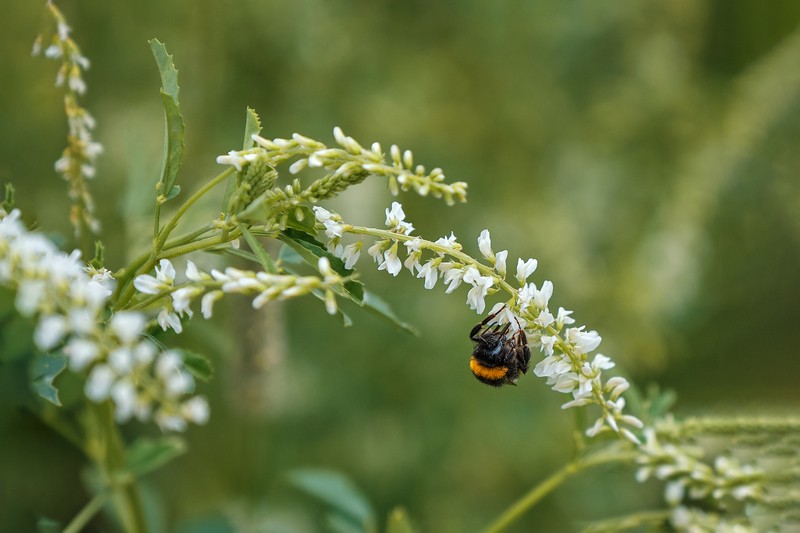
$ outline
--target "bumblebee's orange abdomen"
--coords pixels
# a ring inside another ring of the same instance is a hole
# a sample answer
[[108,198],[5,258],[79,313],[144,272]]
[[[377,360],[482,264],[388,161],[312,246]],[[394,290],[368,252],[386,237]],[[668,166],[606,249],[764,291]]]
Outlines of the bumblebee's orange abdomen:
[[504,379],[508,371],[508,368],[504,366],[496,367],[488,367],[481,364],[475,357],[471,357],[470,362],[470,368],[474,375],[480,379],[481,378],[488,381],[500,381]]

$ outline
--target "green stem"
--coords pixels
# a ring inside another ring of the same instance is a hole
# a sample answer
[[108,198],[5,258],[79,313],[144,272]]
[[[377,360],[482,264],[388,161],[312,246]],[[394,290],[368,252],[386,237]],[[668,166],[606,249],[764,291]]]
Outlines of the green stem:
[[169,259],[187,254],[196,251],[207,249],[211,247],[229,242],[235,240],[241,236],[240,230],[233,230],[229,232],[197,241],[181,246],[177,246],[168,250],[165,249],[159,257]]
[[158,255],[166,242],[170,234],[177,225],[180,219],[190,207],[206,193],[218,184],[222,182],[230,176],[236,170],[231,167],[216,176],[199,189],[180,206],[173,217],[161,231],[154,246],[153,254]]
[[92,518],[100,511],[108,498],[109,493],[105,491],[98,494],[84,506],[81,510],[67,525],[63,531],[63,533],[78,533],[84,529]]
[[483,533],[497,533],[503,531],[546,496],[552,492],[569,478],[574,475],[592,467],[610,463],[631,461],[637,456],[633,453],[622,453],[616,454],[598,455],[575,460],[568,463],[536,486],[513,504],[496,519],[485,529]]
[[87,436],[86,450],[88,455],[100,471],[104,485],[111,488],[111,496],[116,511],[124,530],[128,532],[137,533],[147,531],[141,499],[133,476],[125,476],[125,453],[124,444],[114,419],[113,405],[110,401],[100,405],[90,404],[88,415],[85,420]]
[[[138,273],[140,268],[151,256],[152,252],[148,251],[135,258],[129,265],[114,272],[113,277],[118,280],[120,286],[125,283],[129,282],[129,278],[133,277],[133,274]],[[194,241],[198,237],[214,229],[214,225],[209,224],[197,230],[187,233],[168,241],[163,248],[165,250]]]

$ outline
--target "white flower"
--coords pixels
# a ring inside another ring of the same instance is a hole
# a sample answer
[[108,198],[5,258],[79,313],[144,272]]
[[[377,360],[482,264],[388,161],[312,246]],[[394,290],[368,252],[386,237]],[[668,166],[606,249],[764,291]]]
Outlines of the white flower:
[[125,311],[119,311],[111,318],[110,327],[117,337],[124,343],[132,343],[142,334],[146,325],[146,319],[143,314],[137,312]]
[[622,393],[630,387],[630,384],[624,377],[614,376],[607,381],[604,387],[606,391],[610,392],[609,396],[613,400],[617,399]]
[[543,328],[547,328],[549,325],[553,323],[555,319],[551,313],[547,309],[543,309],[539,314],[535,320],[534,318],[534,323],[535,323]]
[[40,318],[34,333],[34,341],[37,347],[44,351],[48,351],[55,347],[63,338],[66,334],[68,330],[66,319],[60,315],[51,315]]
[[208,403],[205,398],[196,396],[184,403],[181,407],[181,415],[187,420],[197,424],[204,424],[208,421],[209,415],[209,408]]
[[210,279],[210,276],[204,272],[200,271],[197,267],[191,260],[187,260],[186,269],[185,274],[187,279],[191,281],[198,282]]
[[246,164],[257,159],[259,154],[255,152],[240,151],[230,150],[227,155],[217,156],[216,161],[218,164],[231,165],[235,167],[237,171],[241,171]]
[[133,383],[128,379],[122,379],[113,384],[110,394],[115,404],[115,417],[118,422],[124,422],[130,419],[133,415],[135,411],[137,403],[137,398],[136,389]]
[[495,261],[494,265],[495,269],[501,277],[505,278],[506,274],[506,262],[508,254],[508,250],[504,250],[499,252],[495,256]]
[[147,294],[158,294],[166,291],[172,288],[175,276],[175,270],[171,262],[167,259],[160,260],[160,267],[155,267],[156,277],[145,274],[137,276],[134,281],[134,286],[141,292]]
[[524,262],[520,257],[517,263],[516,278],[520,284],[520,285],[524,285],[527,279],[536,269],[538,265],[538,260],[531,258]]
[[545,377],[549,378],[553,376],[557,376],[569,372],[571,368],[570,363],[561,356],[554,355],[550,355],[537,364],[534,369],[534,374],[539,377]]
[[455,265],[454,263],[444,262],[439,265],[439,269],[443,274],[443,282],[448,285],[446,292],[448,294],[454,291],[462,282],[464,274],[464,269],[459,265]]
[[386,219],[385,223],[391,230],[408,235],[413,231],[413,227],[410,223],[404,222],[405,218],[405,214],[400,203],[396,202],[392,202],[391,208],[385,210],[386,214]]
[[544,281],[540,290],[536,290],[534,284],[533,303],[540,309],[544,309],[548,307],[549,301],[553,293],[553,283],[548,280]]
[[554,352],[554,345],[558,337],[556,336],[551,336],[543,335],[540,337],[541,349],[547,356],[552,356]]
[[567,309],[566,311],[563,307],[559,307],[558,312],[556,318],[556,326],[558,330],[562,329],[564,325],[568,325],[572,324],[576,321],[569,316],[574,312]]
[[126,375],[132,370],[134,363],[134,357],[132,351],[126,347],[121,347],[114,350],[108,354],[108,362],[112,369],[119,375]]
[[187,425],[185,420],[179,416],[168,414],[161,410],[159,410],[156,414],[154,418],[159,427],[164,431],[178,431],[176,432],[184,431]]
[[158,313],[157,322],[164,332],[165,331],[170,328],[179,334],[182,332],[182,325],[179,316],[175,313],[165,308]]
[[490,234],[488,229],[483,229],[478,239],[478,246],[481,253],[486,259],[493,260],[495,256],[491,248],[491,239]]
[[[438,245],[453,251],[457,251],[461,250],[461,245],[456,242],[456,238],[453,232],[451,232],[450,236],[437,239],[434,243]],[[438,252],[441,257],[445,254]]]
[[397,243],[394,243],[389,249],[384,252],[384,261],[379,265],[379,270],[384,270],[396,277],[402,268],[402,263],[398,257],[397,252]]
[[345,246],[341,257],[344,261],[344,265],[347,270],[352,270],[356,263],[360,255],[361,251],[363,245],[361,241]]
[[184,313],[191,317],[192,313],[190,306],[193,298],[202,293],[202,288],[193,286],[185,286],[172,292],[171,296],[173,308],[178,315],[183,316]]
[[579,328],[569,328],[567,331],[567,341],[573,345],[575,351],[577,355],[589,353],[598,347],[602,339],[594,330],[587,332],[583,331],[586,326],[582,326]]
[[427,289],[432,289],[435,285],[438,279],[438,270],[435,263],[437,259],[433,259],[420,266],[418,270],[417,278],[424,278],[424,287]]
[[72,370],[78,372],[85,368],[100,355],[99,347],[94,343],[86,339],[73,338],[68,342],[63,351],[69,357],[70,367]]
[[15,306],[22,316],[32,316],[40,307],[46,297],[46,292],[47,286],[44,280],[24,280],[20,282],[15,300]]
[[421,246],[421,241],[417,236],[415,238],[404,243],[407,249],[407,257],[403,265],[413,274],[415,269],[420,267],[419,260],[422,254],[420,246]]
[[99,402],[108,398],[110,393],[111,388],[117,376],[109,366],[100,364],[94,367],[89,375],[84,388],[84,392],[89,399],[95,402]]
[[485,307],[485,303],[484,299],[494,282],[494,278],[487,276],[481,276],[478,270],[473,267],[468,267],[463,277],[464,282],[472,284],[473,288],[468,293],[467,298],[467,302],[471,309],[476,310],[478,314],[482,314]]
[[567,393],[573,392],[579,383],[579,378],[577,374],[573,372],[567,372],[554,377],[555,378],[552,389],[558,392]]
[[388,241],[378,241],[368,248],[367,252],[375,261],[379,266],[383,263],[383,249],[387,242]]
[[213,313],[213,305],[217,300],[223,296],[223,292],[220,290],[216,290],[207,293],[202,297],[201,302],[201,312],[204,318],[207,319],[211,318]]

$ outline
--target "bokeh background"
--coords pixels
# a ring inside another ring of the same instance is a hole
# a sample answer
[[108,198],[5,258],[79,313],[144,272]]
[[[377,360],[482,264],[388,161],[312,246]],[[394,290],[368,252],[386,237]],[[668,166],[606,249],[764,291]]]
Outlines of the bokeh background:
[[[155,36],[166,43],[179,69],[188,143],[180,183],[186,192],[220,171],[214,157],[241,145],[246,105],[262,114],[265,137],[287,136],[296,131],[331,143],[335,124],[363,143],[398,143],[429,168],[442,167],[449,179],[469,181],[470,202],[447,208],[432,198],[400,197],[418,233],[434,239],[453,231],[472,253],[480,230],[490,227],[495,249],[541,261],[534,280],[555,282],[553,305],[573,309],[578,322],[599,331],[618,371],[644,389],[653,384],[677,392],[676,414],[797,413],[800,331],[800,148],[800,2],[735,0],[610,2],[587,0],[404,2],[351,0],[114,2],[65,0],[60,3],[91,66],[84,104],[97,118],[96,137],[105,147],[94,184],[109,267],[116,269],[144,248],[151,230],[150,200],[159,167],[163,127],[158,74],[146,41]],[[201,390],[212,398],[211,423],[187,431],[190,452],[145,480],[147,504],[164,531],[324,531],[324,508],[291,486],[286,474],[296,468],[325,468],[343,473],[371,499],[380,523],[393,506],[403,505],[421,531],[476,531],[569,457],[573,418],[558,407],[565,399],[530,374],[515,388],[491,389],[476,382],[468,371],[469,329],[481,319],[464,305],[464,290],[446,296],[440,285],[428,292],[405,272],[393,279],[363,259],[361,278],[421,332],[412,337],[362,311],[348,309],[356,324],[346,329],[315,300],[296,301],[253,314],[246,301],[226,300],[211,323],[196,317],[183,335],[164,342],[201,349],[215,362],[216,378]],[[31,44],[45,21],[43,2],[10,0],[0,21],[0,182],[13,181],[25,219],[68,246],[66,187],[52,169],[66,141],[61,93],[53,86],[56,63],[30,55]],[[23,386],[6,363],[0,371],[0,529],[25,530],[42,514],[66,522],[86,501],[80,454],[14,402]],[[660,487],[634,483],[630,469],[606,469],[572,480],[525,517],[514,531],[573,531],[591,520],[659,506]],[[383,210],[393,201],[384,184],[373,180],[328,204],[356,223],[383,225]],[[195,211],[197,222],[216,216],[217,197]],[[18,342],[25,330],[5,328],[0,346]],[[154,428],[129,425],[125,435],[156,434]],[[205,266],[219,265],[217,257],[199,257]]]

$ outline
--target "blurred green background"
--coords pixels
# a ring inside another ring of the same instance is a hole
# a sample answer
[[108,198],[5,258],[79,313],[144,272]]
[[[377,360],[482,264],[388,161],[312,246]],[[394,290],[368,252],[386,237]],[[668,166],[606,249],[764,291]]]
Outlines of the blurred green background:
[[[434,239],[453,231],[473,254],[480,229],[491,228],[495,250],[510,249],[510,265],[519,257],[540,259],[534,281],[554,281],[553,305],[575,309],[575,319],[604,336],[601,351],[617,361],[617,370],[642,387],[654,382],[678,392],[677,414],[797,413],[800,331],[800,148],[800,2],[739,0],[608,2],[589,0],[402,2],[352,0],[59,2],[91,64],[83,103],[97,118],[96,137],[105,147],[94,183],[109,267],[115,270],[143,249],[151,232],[150,199],[160,162],[163,127],[158,74],[146,41],[155,36],[166,43],[180,71],[182,109],[187,125],[187,149],[180,183],[186,193],[219,171],[214,157],[240,146],[246,105],[261,113],[267,138],[299,132],[331,143],[335,124],[364,144],[374,140],[414,150],[416,162],[443,168],[449,180],[468,180],[470,202],[453,207],[408,194],[399,198],[418,233]],[[244,300],[227,299],[209,323],[196,316],[184,335],[164,340],[175,346],[199,346],[215,361],[216,378],[200,390],[212,398],[211,423],[186,432],[191,452],[146,479],[146,497],[164,530],[318,531],[324,528],[324,509],[288,484],[286,472],[306,466],[342,471],[371,499],[381,522],[394,505],[403,505],[422,531],[475,531],[570,457],[571,414],[558,409],[564,399],[530,374],[516,388],[490,389],[468,373],[469,330],[480,318],[464,306],[465,290],[445,296],[441,284],[430,292],[405,272],[393,280],[363,258],[361,278],[422,332],[415,338],[353,308],[354,326],[345,330],[316,300],[296,301],[255,314]],[[53,87],[56,63],[29,55],[33,39],[45,21],[43,2],[11,0],[0,23],[0,182],[13,181],[25,219],[68,245],[66,187],[52,169],[66,141],[61,92]],[[0,529],[24,531],[42,514],[66,522],[86,501],[80,454],[14,403],[24,385],[8,364],[0,368]],[[568,483],[526,516],[514,531],[572,531],[591,520],[659,506],[659,486],[635,484],[630,470],[600,470]],[[384,184],[374,180],[329,204],[351,222],[380,226],[391,198]],[[216,216],[217,198],[196,210],[196,222]],[[129,425],[125,434],[156,434],[155,428]],[[219,264],[217,257],[196,259],[207,267]],[[15,342],[6,327],[2,343]]]

